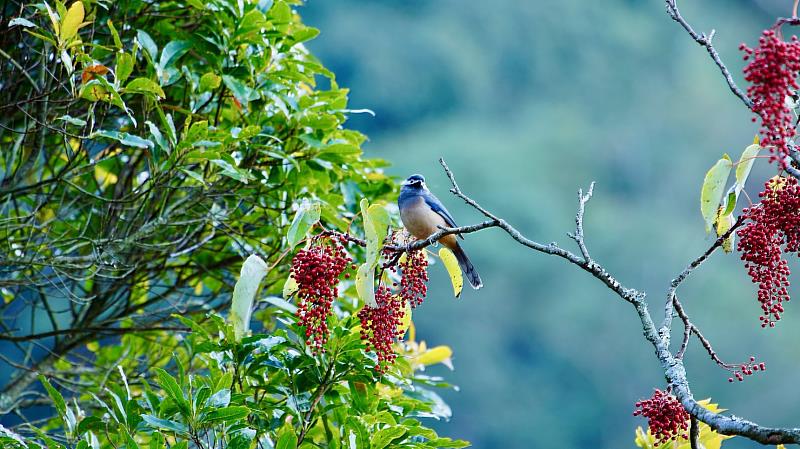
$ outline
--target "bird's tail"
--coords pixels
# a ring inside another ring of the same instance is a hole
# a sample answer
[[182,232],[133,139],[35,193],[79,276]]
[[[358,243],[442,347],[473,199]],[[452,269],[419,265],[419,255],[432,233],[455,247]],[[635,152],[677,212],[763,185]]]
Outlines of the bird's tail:
[[474,289],[478,289],[483,286],[482,281],[477,271],[460,245],[456,245],[453,252],[462,271],[467,278],[470,284]]

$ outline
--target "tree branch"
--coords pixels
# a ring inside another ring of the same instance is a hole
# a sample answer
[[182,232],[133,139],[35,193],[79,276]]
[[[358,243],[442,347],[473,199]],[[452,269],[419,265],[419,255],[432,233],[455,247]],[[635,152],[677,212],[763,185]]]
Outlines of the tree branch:
[[681,15],[676,3],[677,0],[666,0],[666,9],[671,18],[682,26],[695,42],[704,47],[716,65],[717,65],[726,81],[732,93],[741,99],[748,108],[752,110],[753,106],[752,100],[738,87],[733,79],[731,74],[717,52],[712,43],[715,32],[713,29],[709,35],[702,33],[698,34],[685,19]]
[[[774,428],[762,426],[735,416],[728,416],[709,411],[697,402],[691,392],[682,359],[686,342],[676,357],[669,350],[668,339],[662,338],[648,310],[645,292],[626,287],[606,271],[604,267],[588,257],[588,251],[581,257],[553,243],[546,245],[530,240],[502,219],[489,211],[461,191],[452,172],[444,161],[439,160],[452,184],[451,192],[490,220],[475,225],[441,230],[424,240],[414,242],[409,247],[425,247],[445,235],[455,233],[467,234],[491,227],[499,227],[522,245],[542,253],[557,256],[583,269],[602,282],[622,299],[633,305],[639,317],[645,339],[651,343],[673,393],[692,417],[709,425],[714,430],[725,435],[738,435],[760,443],[773,445],[793,443],[800,444],[800,428]],[[736,228],[732,228],[686,268],[669,286],[674,298],[674,289],[713,253]],[[579,211],[576,217],[576,231],[572,235],[579,247],[583,246],[583,209],[591,194],[591,187],[586,196],[580,193]],[[705,346],[708,342],[691,322],[676,297],[673,304],[677,313],[684,321],[690,332],[695,334]],[[733,366],[724,363],[720,366]]]

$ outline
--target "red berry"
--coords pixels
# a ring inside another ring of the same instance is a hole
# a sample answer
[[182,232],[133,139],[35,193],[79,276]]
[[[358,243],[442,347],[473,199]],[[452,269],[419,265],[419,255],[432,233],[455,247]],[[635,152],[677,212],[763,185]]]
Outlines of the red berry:
[[787,141],[796,135],[791,107],[786,104],[785,98],[799,89],[796,80],[800,66],[800,44],[794,36],[790,42],[783,41],[774,30],[765,30],[760,38],[758,47],[752,49],[743,44],[739,48],[745,52],[744,60],[751,60],[744,69],[745,80],[751,83],[747,90],[747,94],[753,100],[753,110],[761,120],[762,146],[769,147],[773,154],[770,161],[778,160],[783,167],[785,158],[789,153]]
[[305,334],[307,342],[314,352],[324,352],[324,346],[327,341],[329,332],[327,319],[331,312],[332,304],[338,293],[339,277],[347,267],[351,260],[337,240],[329,238],[327,244],[320,238],[316,238],[309,249],[300,250],[295,256],[292,261],[291,273],[298,285],[298,291],[297,296],[299,300],[297,314],[300,326],[305,327]]
[[379,373],[384,373],[390,364],[394,362],[397,356],[392,346],[399,336],[398,327],[405,313],[404,306],[404,300],[398,295],[394,294],[385,286],[381,285],[375,292],[375,298],[378,306],[375,308],[365,305],[358,314],[361,324],[361,338],[368,341],[366,351],[374,350],[378,358],[378,364],[374,369]]
[[[656,446],[660,446],[667,441],[676,439],[680,436],[687,438],[686,433],[688,429],[689,415],[678,400],[673,395],[669,394],[669,390],[663,392],[656,388],[651,398],[639,401],[635,403],[636,409],[633,414],[635,416],[642,416],[648,419],[648,426],[650,430],[656,438]],[[732,382],[733,378],[728,380]]]
[[757,296],[763,314],[759,317],[762,327],[774,327],[784,310],[783,303],[791,299],[788,292],[790,271],[787,261],[781,257],[783,253],[798,253],[800,249],[800,187],[794,177],[769,179],[765,184],[765,190],[760,194],[761,202],[743,210],[743,217],[748,221],[737,233],[740,238],[737,247],[741,254],[741,259],[745,261],[745,267],[754,284],[758,286]]

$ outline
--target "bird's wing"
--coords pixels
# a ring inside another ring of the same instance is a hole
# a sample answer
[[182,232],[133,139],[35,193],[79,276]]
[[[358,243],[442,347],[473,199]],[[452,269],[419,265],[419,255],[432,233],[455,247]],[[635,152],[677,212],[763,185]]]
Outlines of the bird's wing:
[[[423,197],[427,205],[435,212],[443,218],[448,226],[453,228],[457,227],[457,226],[453,218],[449,212],[436,196],[431,193],[427,192],[423,196]],[[457,234],[462,238],[461,234]]]

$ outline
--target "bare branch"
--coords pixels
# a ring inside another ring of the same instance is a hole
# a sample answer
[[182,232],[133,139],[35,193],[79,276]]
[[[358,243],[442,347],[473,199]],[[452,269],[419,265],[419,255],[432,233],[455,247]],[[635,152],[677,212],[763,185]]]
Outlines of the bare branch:
[[717,238],[713,244],[700,256],[695,259],[677,276],[672,281],[668,290],[667,297],[665,304],[664,320],[659,331],[661,338],[665,340],[666,345],[669,346],[671,325],[673,314],[673,304],[676,300],[675,295],[677,289],[685,279],[689,277],[693,271],[705,262],[711,255],[715,251],[722,246],[727,239],[744,223],[744,219],[740,216],[727,232]]
[[666,5],[667,11],[671,18],[681,25],[692,38],[695,42],[704,47],[714,62],[719,68],[730,89],[749,109],[753,109],[753,102],[736,84],[731,74],[721,59],[712,43],[715,31],[712,31],[708,36],[704,33],[698,34],[685,19],[681,15],[676,3],[677,0],[666,0]]
[[[490,219],[477,225],[441,230],[427,239],[416,242],[409,246],[417,245],[426,246],[444,235],[454,233],[468,233],[491,227],[499,227],[521,244],[536,251],[560,257],[588,272],[601,281],[621,298],[633,305],[640,319],[644,336],[653,346],[668,383],[675,395],[692,417],[709,425],[714,430],[725,435],[739,435],[763,444],[777,444],[800,443],[800,428],[773,428],[762,426],[735,416],[728,416],[710,411],[696,401],[690,390],[682,358],[688,338],[686,337],[679,356],[675,356],[670,352],[668,342],[660,334],[649,312],[645,299],[645,293],[625,287],[599,264],[592,260],[587,260],[554,244],[544,245],[528,239],[502,219],[490,212],[460,190],[453,174],[444,161],[439,159],[453,186],[451,192]],[[735,229],[733,226],[730,231],[721,237],[702,255],[693,261],[671,284],[671,297],[676,298],[672,302],[676,312],[683,320],[689,331],[697,336],[705,347],[708,342],[691,322],[675,296],[674,291],[690,274],[710,256]],[[576,220],[580,226],[583,220],[582,214]],[[721,363],[722,367],[734,367],[732,365]],[[581,235],[576,230],[576,236]]]

